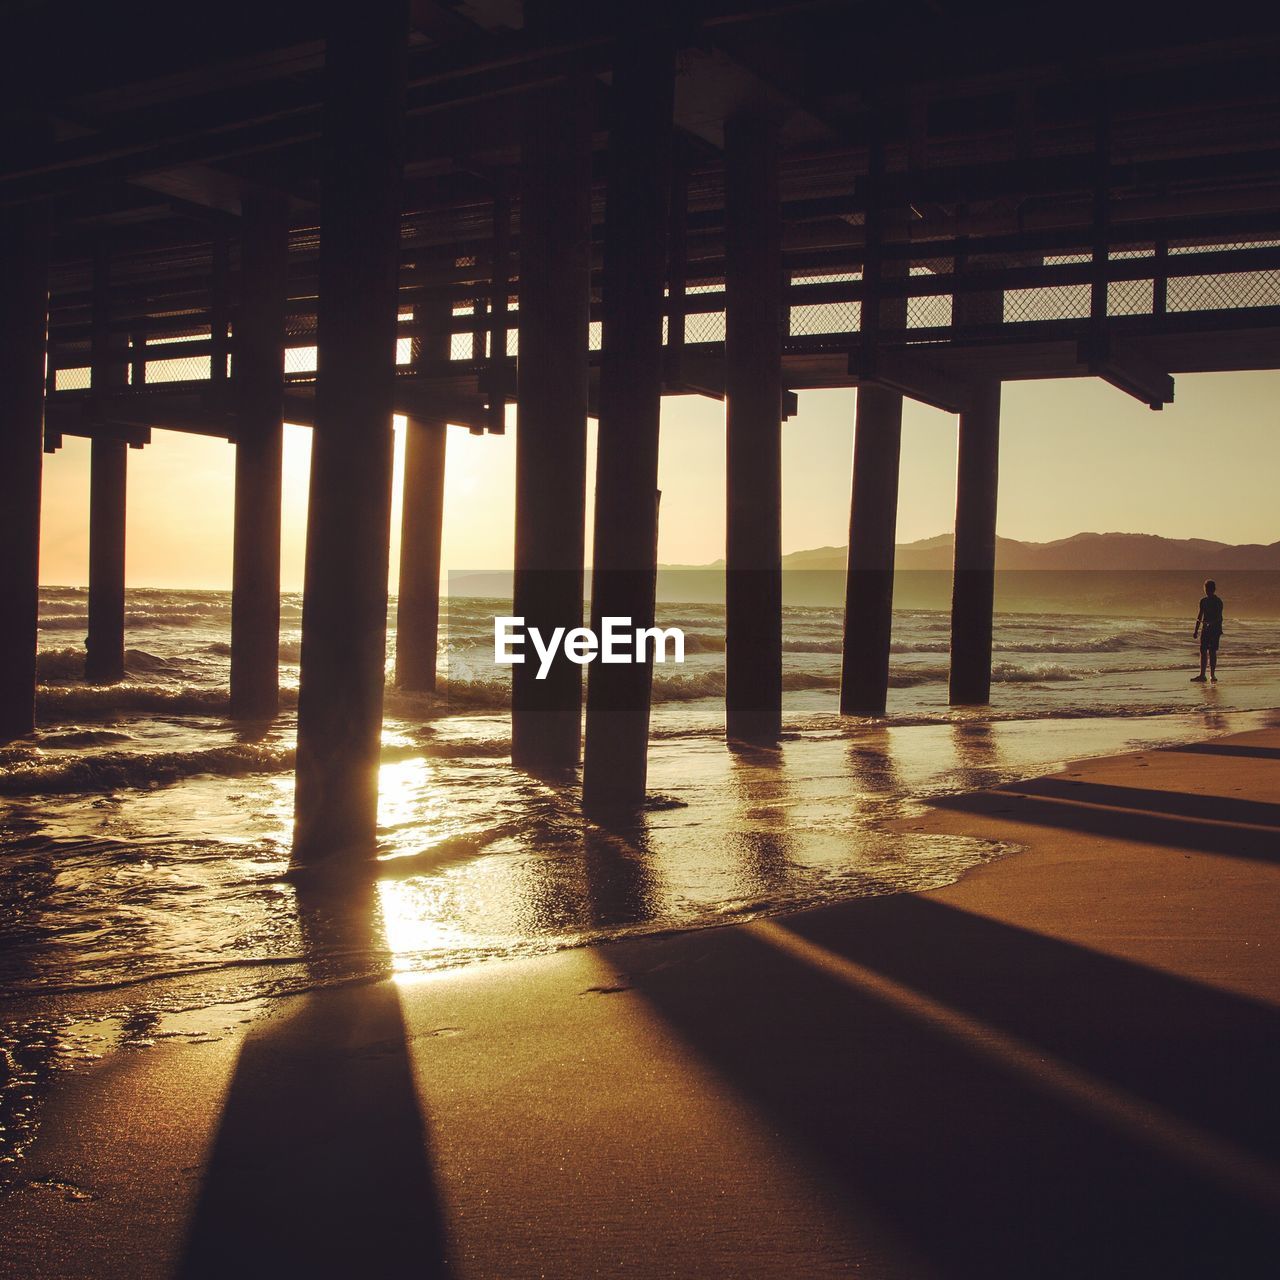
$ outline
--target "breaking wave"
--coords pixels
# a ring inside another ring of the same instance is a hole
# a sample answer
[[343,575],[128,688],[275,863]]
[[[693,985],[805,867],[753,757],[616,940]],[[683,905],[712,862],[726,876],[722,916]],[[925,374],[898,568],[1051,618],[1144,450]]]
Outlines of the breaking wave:
[[1125,651],[1135,647],[1133,638],[1125,635],[1114,634],[1110,635],[1063,640],[1051,639],[1044,641],[1031,641],[1012,644],[996,645],[997,649],[1008,652],[1059,654],[1115,653]]
[[143,753],[112,751],[54,759],[39,756],[11,767],[0,778],[0,793],[11,795],[38,795],[95,793],[167,784],[203,774],[229,776],[287,771],[293,767],[293,750],[254,744],[235,744],[202,750]]
[[801,638],[791,639],[784,638],[782,646],[784,652],[801,653],[840,653],[842,649],[842,639]]
[[723,634],[711,634],[686,631],[685,636],[685,654],[714,653],[725,652],[725,638]]
[[[1039,641],[1028,640],[996,641],[994,648],[996,652],[1019,653],[1070,654],[1111,653],[1121,652],[1137,647],[1142,641],[1128,636],[1116,634],[1112,635],[1059,640],[1055,638]],[[890,652],[907,654],[916,653],[947,653],[951,648],[949,638],[936,640],[893,641]],[[834,642],[834,651],[839,651],[839,642]]]
[[[82,648],[65,647],[39,651],[36,664],[37,678],[42,685],[84,679],[85,652]],[[179,676],[183,670],[182,663],[138,648],[127,648],[124,655],[126,673],[162,674],[168,672]]]
[[84,673],[85,653],[83,649],[69,648],[61,648],[50,650],[42,650],[37,653],[36,668],[37,678],[40,683],[75,680],[83,678]]
[[163,685],[125,682],[109,686],[43,685],[37,690],[37,715],[44,722],[89,716],[106,716],[127,712],[224,716],[229,708],[229,693],[224,689],[199,689],[187,686]]
[[[1052,663],[1035,663],[1024,665],[1007,661],[994,662],[991,671],[992,681],[998,683],[1042,683],[1075,682],[1097,673],[1074,671],[1063,665]],[[889,683],[890,688],[909,688],[927,684],[945,682],[949,676],[949,666],[920,664],[891,668]]]
[[[36,695],[40,722],[49,723],[133,713],[225,717],[229,712],[229,696],[226,688],[202,688],[187,684],[128,681],[116,685],[90,686],[65,683],[42,683]],[[460,711],[480,713],[505,711],[510,706],[511,686],[504,678],[442,678],[436,693],[412,693],[387,687],[384,704],[385,713],[413,719],[432,719]],[[676,703],[723,696],[726,687],[723,667],[695,668],[666,665],[654,669],[653,701]],[[1000,661],[993,664],[992,681],[999,683],[1042,683],[1075,682],[1096,674],[1049,662],[1020,663]],[[889,687],[901,689],[947,681],[949,668],[944,664],[902,664],[890,669]],[[782,687],[787,692],[829,689],[839,686],[839,670],[834,664],[823,664],[825,670],[783,670]],[[66,651],[55,651],[41,679],[72,679],[61,671]],[[286,686],[280,689],[281,708],[296,706],[297,689]],[[172,667],[160,666],[156,672],[161,675]]]
[[1026,666],[1004,661],[993,663],[991,676],[994,682],[1027,683],[1075,682],[1097,673],[1092,672],[1074,671],[1060,664],[1052,663],[1037,663]]
[[[301,646],[299,641],[292,641],[282,640],[279,645],[279,660],[284,663],[296,663],[300,661],[300,652]],[[229,658],[231,654],[231,646],[229,642],[223,641],[216,641],[203,646],[202,652],[216,657]]]

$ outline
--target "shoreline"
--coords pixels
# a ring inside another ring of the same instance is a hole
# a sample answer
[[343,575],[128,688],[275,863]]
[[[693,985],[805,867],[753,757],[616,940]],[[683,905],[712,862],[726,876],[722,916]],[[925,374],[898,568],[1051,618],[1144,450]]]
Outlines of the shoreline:
[[1280,1062],[1280,971],[1273,925],[1280,907],[1280,728],[1075,763],[1059,773],[940,800],[901,829],[1002,839],[1020,847],[939,890],[848,900],[792,915],[309,993],[189,1018],[186,1030],[133,1052],[123,1048],[56,1081],[27,1161],[27,1185],[0,1204],[0,1224],[14,1246],[3,1273],[28,1276],[214,1274],[238,1263],[393,1270],[411,1256],[425,1274],[522,1275],[638,1274],[1117,1275],[1246,1274],[1278,1241],[1280,1120],[1266,1090]]
[[[71,1011],[107,1019],[124,1017],[129,1009],[112,1007],[113,996],[135,991],[171,991],[194,1002],[175,1006],[183,1014],[199,1007],[289,999],[332,987],[381,980],[373,973],[339,977],[336,981],[305,982],[296,988],[254,994],[232,988],[215,999],[201,990],[183,994],[183,989],[213,974],[298,969],[305,963],[304,955],[269,955],[228,960],[88,984],[0,990],[0,1011],[17,1006],[23,1019],[65,1015],[64,1005],[81,1002],[86,1008]],[[722,920],[635,927],[614,935],[557,943],[507,955],[484,955],[447,961],[435,967],[393,970],[396,979],[458,973],[476,966],[538,959],[588,947],[670,938],[703,931],[738,927],[756,920],[778,918],[891,894],[940,891],[946,884],[931,888],[889,887],[873,894],[844,888],[822,902],[780,909],[752,908]],[[1122,755],[1144,750],[1156,751],[1220,736],[1225,724],[1209,727],[1198,716],[1225,721],[1268,719],[1280,723],[1279,707],[1223,711],[1200,707],[1154,714],[1062,717],[1075,727],[1092,720],[1132,739],[1131,721],[1166,723],[1179,719],[1185,723],[1165,741],[1162,734]],[[952,727],[965,732],[988,726],[1022,728],[1039,722],[1032,718],[958,719],[937,723],[890,719],[860,723],[847,739],[856,744],[862,736],[897,730]],[[914,834],[954,834],[975,839],[974,832],[926,829],[909,818],[886,820],[875,817],[865,828],[871,835]],[[960,869],[953,884],[1021,850],[1017,842],[1001,838],[987,843],[1014,846]],[[1109,760],[1118,753],[1108,747],[1069,759],[1059,757],[1063,766]],[[938,794],[912,794],[902,797],[907,804],[928,810],[939,802]],[[989,766],[1012,783],[1022,776],[1016,765]],[[379,879],[401,870],[401,858],[388,858]],[[430,864],[431,851],[405,860]],[[804,740],[804,730],[783,737]],[[1258,730],[1231,727],[1231,734]],[[1044,717],[1043,724],[1054,725],[1055,717]],[[380,957],[395,964],[393,952]]]

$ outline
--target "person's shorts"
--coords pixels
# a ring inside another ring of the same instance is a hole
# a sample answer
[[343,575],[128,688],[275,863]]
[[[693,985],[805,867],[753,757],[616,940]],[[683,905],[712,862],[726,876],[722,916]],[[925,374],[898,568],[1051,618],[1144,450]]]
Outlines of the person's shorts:
[[1222,626],[1207,626],[1202,629],[1201,638],[1201,651],[1217,653],[1222,633]]

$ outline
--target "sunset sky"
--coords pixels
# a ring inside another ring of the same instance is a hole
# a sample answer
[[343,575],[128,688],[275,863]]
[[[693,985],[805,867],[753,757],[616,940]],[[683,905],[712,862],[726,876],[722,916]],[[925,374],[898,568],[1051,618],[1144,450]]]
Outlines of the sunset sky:
[[[999,531],[1003,536],[1042,542],[1085,530],[1140,532],[1238,542],[1272,542],[1280,539],[1280,513],[1274,497],[1280,465],[1280,372],[1180,376],[1175,403],[1157,414],[1096,379],[1006,384],[1003,403]],[[233,451],[225,442],[157,430],[149,447],[129,454],[127,581],[134,586],[230,586]],[[724,406],[701,398],[675,396],[664,401],[661,466],[662,510],[660,557],[666,563],[706,563],[724,555]],[[784,551],[846,543],[855,392],[844,390],[802,392],[799,412],[784,428]],[[512,562],[514,435],[475,437],[457,427],[449,434],[444,555],[445,571],[505,568]],[[934,536],[950,529],[954,500],[955,422],[950,416],[909,402],[905,418],[898,541]],[[46,459],[41,576],[46,584],[79,585],[87,580],[89,444],[69,436],[62,451]],[[302,587],[309,430],[286,428],[282,579],[285,590]],[[400,435],[397,431],[397,494],[393,512],[392,587],[398,553]]]

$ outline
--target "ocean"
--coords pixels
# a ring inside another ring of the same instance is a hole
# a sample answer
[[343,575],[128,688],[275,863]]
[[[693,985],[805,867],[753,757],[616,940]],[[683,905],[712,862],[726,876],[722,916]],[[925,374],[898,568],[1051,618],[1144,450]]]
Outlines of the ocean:
[[47,588],[41,594],[39,729],[33,737],[0,748],[0,1046],[0,1172],[24,1144],[34,1101],[51,1071],[120,1044],[145,1047],[175,1015],[376,976],[413,974],[629,936],[711,926],[852,896],[937,886],[1006,851],[994,842],[888,831],[936,796],[1049,770],[1068,760],[1271,724],[1280,701],[1280,632],[1271,620],[1228,621],[1218,686],[1188,684],[1196,660],[1190,620],[1014,613],[997,617],[992,706],[955,711],[946,705],[948,615],[933,609],[895,614],[889,716],[876,722],[837,716],[841,616],[836,608],[789,607],[785,617],[785,734],[778,751],[728,751],[723,740],[723,609],[719,604],[660,605],[659,623],[685,629],[687,662],[655,669],[649,808],[638,828],[620,834],[583,819],[573,789],[538,781],[510,767],[506,672],[492,665],[493,614],[509,611],[503,602],[465,598],[444,601],[439,695],[387,694],[381,775],[379,929],[355,941],[342,929],[304,928],[288,871],[301,597],[282,597],[283,712],[273,723],[242,725],[227,720],[230,601],[228,592],[130,590],[127,602],[127,681],[111,688],[79,684],[86,605],[83,589]]

